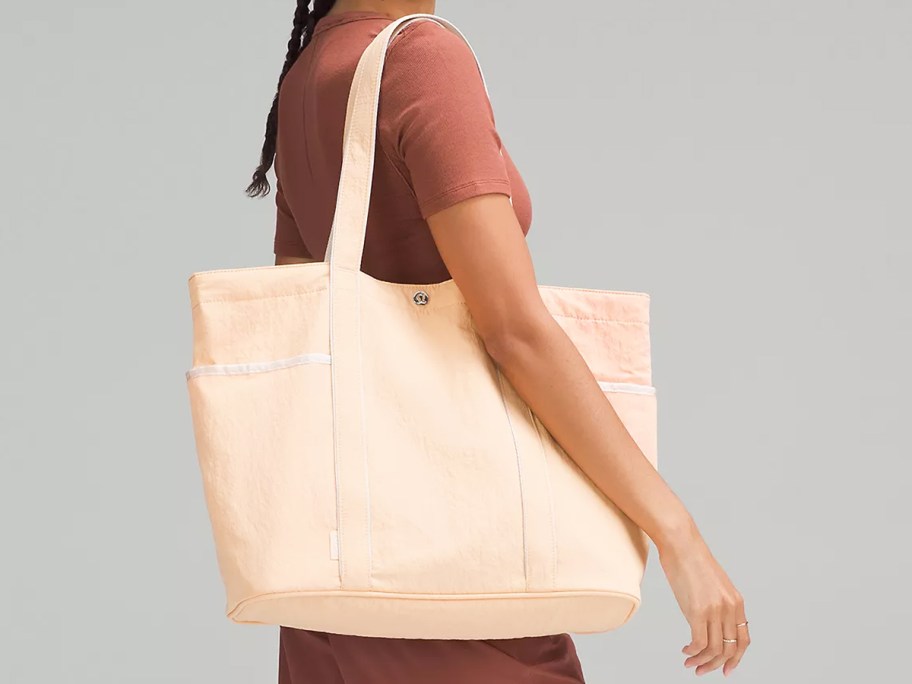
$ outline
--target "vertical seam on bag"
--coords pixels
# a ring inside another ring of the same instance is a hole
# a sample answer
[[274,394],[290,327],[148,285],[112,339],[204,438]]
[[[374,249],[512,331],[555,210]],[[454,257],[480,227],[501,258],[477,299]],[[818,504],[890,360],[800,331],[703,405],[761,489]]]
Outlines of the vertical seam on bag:
[[498,383],[508,425],[510,429],[515,451],[519,481],[521,509],[522,530],[523,562],[525,587],[528,591],[528,555],[527,540],[526,507],[524,485],[524,472],[522,466],[522,460],[514,428],[505,394],[502,374],[495,361],[495,369],[498,379]]
[[361,319],[361,277],[359,273],[356,283],[358,307],[357,316],[359,362],[361,406],[362,444],[362,453],[365,483],[366,505],[366,527],[368,551],[368,589],[372,588],[372,530],[370,484],[367,449],[365,406],[365,396],[363,362],[363,345]]
[[545,448],[544,441],[541,430],[544,427],[529,406],[529,412],[538,435],[542,451],[542,456],[547,489],[548,493],[549,511],[551,531],[552,553],[552,588],[556,588],[557,564],[557,553],[558,549],[553,490],[550,475],[550,467],[548,453]]
[[[337,363],[330,364],[331,372],[331,397],[333,428],[334,482],[336,505],[336,537],[338,570],[340,587],[344,588],[344,567],[343,538],[341,522],[341,512],[343,504],[340,483],[340,474],[341,468],[338,450],[337,373],[336,374]],[[329,327],[331,356],[334,356],[335,349],[334,342],[334,294],[335,268],[331,262],[329,285],[329,313],[330,323]]]

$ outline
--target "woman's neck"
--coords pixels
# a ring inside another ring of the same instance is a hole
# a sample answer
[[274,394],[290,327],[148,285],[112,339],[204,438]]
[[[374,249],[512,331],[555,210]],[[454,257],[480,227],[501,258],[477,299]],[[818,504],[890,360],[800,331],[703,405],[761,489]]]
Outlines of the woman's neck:
[[394,19],[413,13],[435,13],[436,0],[337,0],[327,16],[348,11],[374,11],[384,13]]

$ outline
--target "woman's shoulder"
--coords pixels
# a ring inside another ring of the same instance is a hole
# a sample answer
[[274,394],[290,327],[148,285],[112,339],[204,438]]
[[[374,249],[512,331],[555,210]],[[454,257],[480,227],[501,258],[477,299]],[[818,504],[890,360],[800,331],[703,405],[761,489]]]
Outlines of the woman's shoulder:
[[419,20],[410,23],[400,30],[390,43],[387,55],[388,64],[413,70],[417,72],[456,70],[464,70],[468,67],[477,71],[477,63],[473,50],[463,38],[440,24],[432,20]]
[[463,38],[435,21],[422,19],[406,25],[393,39],[388,49],[383,77],[384,87],[388,100],[400,103],[396,107],[407,107],[409,103],[421,102],[432,116],[438,114],[451,118],[455,112],[479,109],[490,113],[491,106],[480,67],[473,50]]

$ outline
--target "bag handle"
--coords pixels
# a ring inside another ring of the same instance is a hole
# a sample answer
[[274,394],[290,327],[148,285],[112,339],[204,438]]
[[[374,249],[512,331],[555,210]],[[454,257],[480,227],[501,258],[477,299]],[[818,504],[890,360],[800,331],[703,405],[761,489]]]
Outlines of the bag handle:
[[354,74],[349,94],[343,138],[343,160],[333,220],[324,261],[329,261],[332,267],[360,271],[369,210],[377,136],[377,118],[382,73],[389,44],[393,37],[409,23],[420,20],[434,21],[458,36],[466,43],[475,59],[489,103],[490,96],[478,58],[465,36],[448,20],[431,13],[414,13],[392,21],[371,42],[362,54]]

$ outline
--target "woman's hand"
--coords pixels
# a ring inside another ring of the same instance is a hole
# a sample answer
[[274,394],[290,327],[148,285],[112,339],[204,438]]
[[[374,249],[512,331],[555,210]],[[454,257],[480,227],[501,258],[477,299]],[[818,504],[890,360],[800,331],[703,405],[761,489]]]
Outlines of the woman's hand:
[[695,529],[658,547],[660,562],[681,610],[691,627],[692,639],[681,651],[689,657],[685,660],[685,667],[696,667],[696,674],[701,675],[723,666],[723,674],[727,676],[739,663],[750,643],[750,636],[742,597],[711,553],[703,538]]

